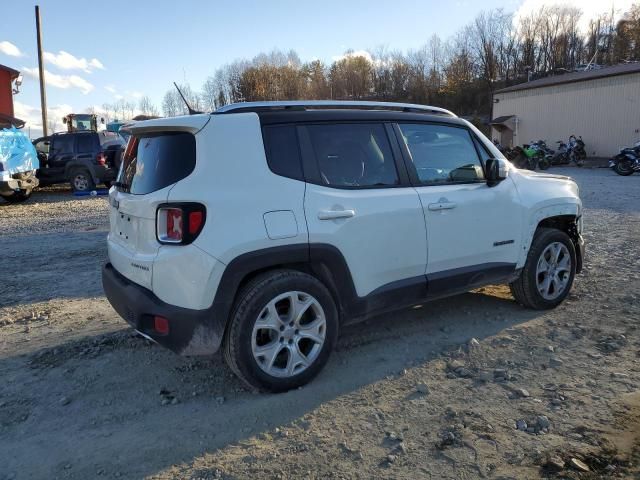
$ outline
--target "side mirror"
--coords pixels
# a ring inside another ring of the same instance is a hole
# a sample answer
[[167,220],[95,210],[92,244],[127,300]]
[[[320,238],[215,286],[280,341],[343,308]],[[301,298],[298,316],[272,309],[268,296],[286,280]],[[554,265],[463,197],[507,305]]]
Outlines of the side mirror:
[[502,181],[507,178],[508,174],[508,169],[506,161],[502,159],[491,158],[485,161],[486,176],[487,184],[490,188],[491,187],[495,186]]

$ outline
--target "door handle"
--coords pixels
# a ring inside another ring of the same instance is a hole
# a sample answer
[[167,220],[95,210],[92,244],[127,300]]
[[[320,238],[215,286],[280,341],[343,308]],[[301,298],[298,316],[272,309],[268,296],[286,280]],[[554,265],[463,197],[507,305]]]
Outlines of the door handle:
[[318,220],[329,220],[345,218],[350,218],[355,216],[355,212],[352,208],[347,210],[322,210],[318,212]]
[[428,205],[428,210],[433,211],[446,210],[456,208],[457,204],[453,202],[439,202],[437,203],[432,203]]

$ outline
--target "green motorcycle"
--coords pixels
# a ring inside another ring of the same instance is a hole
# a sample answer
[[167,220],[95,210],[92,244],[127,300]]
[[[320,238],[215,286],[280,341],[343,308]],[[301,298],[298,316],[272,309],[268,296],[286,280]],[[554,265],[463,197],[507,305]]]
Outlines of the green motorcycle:
[[522,169],[535,170],[538,168],[545,170],[549,168],[550,162],[542,145],[538,143],[534,143],[532,144],[524,144],[522,147],[516,146],[507,154],[507,158],[517,167]]

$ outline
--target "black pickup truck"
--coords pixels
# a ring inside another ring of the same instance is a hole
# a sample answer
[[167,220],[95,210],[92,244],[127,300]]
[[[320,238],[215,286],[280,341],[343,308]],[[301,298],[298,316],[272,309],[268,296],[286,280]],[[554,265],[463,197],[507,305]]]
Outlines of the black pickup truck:
[[37,151],[40,164],[37,175],[41,186],[69,182],[74,191],[92,191],[98,184],[103,183],[108,187],[116,177],[125,143],[121,136],[116,133],[105,131],[98,132],[89,130],[70,132],[56,133],[50,136],[36,139],[33,143]]

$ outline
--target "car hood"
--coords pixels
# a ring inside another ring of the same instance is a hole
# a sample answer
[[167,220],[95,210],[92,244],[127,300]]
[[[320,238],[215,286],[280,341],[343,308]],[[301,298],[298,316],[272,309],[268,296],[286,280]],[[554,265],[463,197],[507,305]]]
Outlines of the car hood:
[[572,202],[580,202],[579,197],[579,189],[577,184],[572,178],[568,176],[534,172],[527,170],[512,168],[510,171],[510,176],[515,183],[520,194],[526,199],[534,199],[537,201],[558,201],[562,203],[567,201]]
[[571,177],[563,175],[559,175],[547,173],[542,173],[524,169],[517,169],[518,174],[528,177],[543,178],[549,178],[573,181]]

